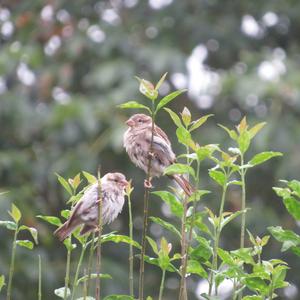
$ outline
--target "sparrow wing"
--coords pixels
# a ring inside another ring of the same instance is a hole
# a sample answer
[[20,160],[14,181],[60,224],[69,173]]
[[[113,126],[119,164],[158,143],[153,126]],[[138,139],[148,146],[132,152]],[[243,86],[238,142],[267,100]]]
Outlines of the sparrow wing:
[[160,137],[165,140],[166,143],[171,146],[171,144],[166,133],[159,127],[156,124],[154,127],[154,135]]
[[156,135],[154,135],[153,140],[153,151],[154,155],[158,160],[160,163],[161,164],[167,166],[174,162],[175,158],[176,158],[174,152],[173,152],[170,144],[165,139],[160,136]]

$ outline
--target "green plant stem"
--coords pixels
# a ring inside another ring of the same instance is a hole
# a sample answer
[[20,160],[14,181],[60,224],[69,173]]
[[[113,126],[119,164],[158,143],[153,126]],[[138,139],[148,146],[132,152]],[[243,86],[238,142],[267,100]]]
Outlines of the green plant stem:
[[269,294],[269,300],[272,300],[273,298],[273,277],[271,274],[271,286]]
[[179,300],[184,300],[187,298],[186,289],[186,283],[187,255],[186,234],[186,224],[187,204],[187,196],[185,196],[183,200],[183,212],[181,224],[181,277],[179,295]]
[[100,171],[100,167],[98,170],[98,194],[99,200],[98,198],[99,203],[98,210],[98,230],[97,249],[97,255],[96,268],[97,278],[98,276],[96,283],[96,300],[100,300],[101,291],[100,290],[101,281],[100,277],[101,267],[101,239],[103,226],[102,221],[102,191],[101,184]]
[[[133,282],[134,284],[133,271],[133,248],[132,244],[129,244],[129,286],[130,296],[134,297],[134,287]],[[128,201],[129,220],[129,236],[132,241],[133,239],[133,227],[132,214],[131,203],[131,199],[130,194],[127,195]]]
[[15,257],[17,242],[16,244],[17,239],[18,229],[18,224],[16,224],[16,229],[14,233],[14,236],[12,248],[11,262],[10,263],[9,276],[7,292],[7,300],[11,300],[12,282],[14,272],[15,258]]
[[[68,296],[67,292],[69,284],[70,278],[70,270],[71,254],[71,250],[67,249],[67,261],[66,266],[65,283],[64,296],[64,300],[66,300]],[[71,236],[67,238],[69,239],[71,245],[72,245]]]
[[39,261],[38,268],[39,266],[38,271],[38,276],[39,274],[38,279],[38,300],[41,300],[42,298],[42,272],[41,261],[41,257],[39,254],[38,259],[38,263]]
[[[241,225],[240,244],[240,248],[244,248],[245,240],[245,234],[246,216],[246,210],[245,212],[246,206],[246,195],[245,176],[245,169],[243,168],[242,167],[240,175],[241,173],[242,191],[242,206],[241,208],[243,212],[242,213]],[[244,157],[242,153],[241,158],[241,166],[245,165],[244,164]],[[241,300],[243,295],[243,292],[241,291],[238,297],[239,300]]]
[[[193,207],[192,218],[189,232],[187,246],[188,249],[186,250],[188,251],[190,245],[192,241],[193,235],[193,229],[195,225],[196,216],[197,208],[197,198],[198,197],[194,196],[193,203]],[[195,185],[198,190],[200,183],[200,162],[198,162],[197,165],[196,180]]]
[[159,293],[159,297],[158,300],[162,300],[162,297],[164,288],[165,276],[166,270],[162,270],[162,275],[160,287]]
[[[181,277],[179,295],[179,300],[183,300],[187,299],[186,280],[187,265],[188,257],[188,250],[189,244],[186,238],[186,217],[188,206],[188,198],[185,194],[183,201],[183,213],[181,223]],[[186,146],[186,153],[189,154],[189,148],[190,147]],[[190,161],[188,157],[187,160],[187,164],[190,165]]]
[[95,238],[95,232],[93,232],[92,235],[92,237],[90,249],[88,263],[88,267],[87,271],[88,277],[86,287],[86,293],[84,295],[84,300],[85,300],[89,293],[90,282],[91,278],[91,272],[93,257],[94,252]]
[[[242,168],[241,171],[242,192],[242,208],[241,208],[243,212],[242,213],[241,229],[240,244],[240,248],[244,248],[245,236],[245,232],[246,214],[245,210],[246,206],[246,196],[245,177],[245,169]],[[242,154],[241,156],[241,164],[243,167],[244,163],[244,158]]]
[[[146,248],[146,239],[148,223],[148,213],[149,199],[149,195],[150,191],[149,188],[145,187],[144,198],[144,204],[143,225],[142,239],[141,248],[140,262],[139,283],[139,300],[143,300],[144,294],[144,271],[145,273],[144,266],[145,268],[144,260]],[[150,155],[151,152],[152,154],[153,147],[154,131],[155,115],[154,110],[155,112],[154,102],[152,102],[152,120],[151,135],[151,139],[149,151],[148,165],[147,168],[147,174],[146,176],[148,183],[151,179],[151,169],[152,155]]]
[[218,266],[218,256],[217,252],[219,245],[221,230],[221,224],[223,219],[222,215],[223,215],[225,200],[227,189],[227,178],[223,187],[221,202],[219,210],[218,223],[218,224],[215,231],[213,254],[212,269],[210,273],[209,286],[209,297],[210,295],[211,297],[214,278],[214,272],[217,270]]
[[77,286],[77,282],[79,275],[80,270],[82,263],[86,248],[86,241],[85,239],[85,243],[82,247],[79,259],[77,266],[73,283],[73,287],[72,291],[71,300],[73,300],[75,295]]

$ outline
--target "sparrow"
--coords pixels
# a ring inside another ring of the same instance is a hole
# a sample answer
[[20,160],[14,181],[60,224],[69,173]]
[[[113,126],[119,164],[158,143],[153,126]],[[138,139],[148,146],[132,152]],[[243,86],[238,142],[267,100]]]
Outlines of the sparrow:
[[[152,118],[144,114],[135,114],[126,121],[126,123],[129,127],[125,133],[123,139],[123,144],[132,162],[147,173],[148,171],[148,164],[150,156],[151,158],[150,182],[145,181],[145,187],[151,188],[151,178],[161,176],[164,172],[165,168],[176,162],[176,157],[171,147],[171,144],[166,133],[161,128],[154,124],[153,140],[151,152],[150,150],[152,131]],[[167,175],[175,180],[189,197],[193,192],[193,189],[189,182],[181,174]]]
[[[54,232],[54,235],[61,241],[67,238],[78,226],[83,225],[80,234],[83,235],[87,233],[98,229],[99,219],[98,220],[99,210],[99,192],[98,181],[88,188],[72,210],[69,219]],[[113,221],[121,211],[124,204],[125,188],[128,184],[128,182],[122,173],[108,173],[101,178],[102,206],[102,225],[107,224]]]

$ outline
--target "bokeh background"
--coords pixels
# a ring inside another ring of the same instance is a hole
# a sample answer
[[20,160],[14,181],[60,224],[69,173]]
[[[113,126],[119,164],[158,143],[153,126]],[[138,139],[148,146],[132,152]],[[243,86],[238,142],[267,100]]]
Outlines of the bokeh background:
[[[131,164],[122,148],[122,135],[125,129],[124,122],[130,112],[119,111],[115,106],[125,101],[139,99],[146,102],[139,93],[135,74],[156,82],[164,72],[168,72],[168,79],[161,89],[161,95],[178,88],[188,88],[188,92],[170,106],[178,112],[187,105],[195,118],[208,113],[216,115],[195,135],[199,143],[220,143],[225,149],[232,145],[227,136],[216,124],[220,123],[233,128],[245,114],[250,124],[267,121],[268,125],[256,138],[247,158],[259,151],[270,150],[283,151],[284,157],[270,161],[249,172],[248,180],[248,206],[252,207],[248,215],[248,228],[255,234],[262,235],[267,233],[266,226],[279,225],[297,230],[297,225],[289,218],[280,200],[271,189],[280,179],[299,179],[300,161],[300,41],[300,1],[295,1],[161,0],[59,1],[1,0],[0,8],[0,188],[10,192],[0,198],[0,220],[9,219],[7,211],[13,201],[23,211],[23,222],[39,229],[40,243],[34,251],[18,248],[13,299],[35,299],[37,282],[37,253],[43,257],[43,299],[54,299],[53,290],[64,285],[65,249],[52,235],[53,227],[35,218],[37,214],[57,215],[64,206],[67,196],[57,182],[55,172],[67,177],[74,177],[81,169],[95,174],[99,163],[103,172],[110,170],[123,170],[136,186],[133,197],[135,235],[138,240],[141,235],[142,195],[143,173]],[[128,284],[128,247],[123,244],[105,244],[103,272],[110,273],[115,279],[103,282],[103,293],[126,293]],[[293,267],[288,273],[288,280],[293,284],[281,294],[281,299],[299,299],[300,280],[299,276],[300,260],[292,255],[280,253],[280,245],[272,239],[264,256],[286,259]],[[7,274],[11,249],[12,233],[0,227],[0,273]],[[160,273],[156,267],[147,266],[145,294],[157,297]],[[208,179],[207,170],[211,165],[207,164],[202,171],[202,185],[215,192],[203,202],[203,206],[218,207],[218,188]],[[238,222],[227,228],[222,245],[226,250],[238,247]],[[177,153],[183,150],[176,142],[173,124],[163,111],[159,116],[158,122],[169,134]],[[105,230],[117,230],[127,235],[127,207],[125,206],[121,217]],[[175,298],[178,281],[173,274],[167,277],[165,299]],[[240,190],[230,189],[227,201],[227,209],[239,209]],[[189,282],[190,298],[196,300],[204,283],[193,277]],[[178,250],[179,244],[174,237],[151,223],[150,234],[157,239],[164,233]],[[158,199],[152,198],[151,213],[166,218],[167,212]],[[169,181],[156,181],[155,186],[169,184]]]

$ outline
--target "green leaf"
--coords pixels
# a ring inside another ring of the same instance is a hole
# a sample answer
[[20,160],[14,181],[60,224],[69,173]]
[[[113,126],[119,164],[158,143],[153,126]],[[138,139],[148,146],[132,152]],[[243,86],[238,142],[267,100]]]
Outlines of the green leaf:
[[25,225],[21,225],[23,226],[20,226],[19,230],[25,230],[29,231],[33,238],[36,244],[38,244],[38,233],[36,229],[32,227],[29,227]]
[[126,295],[111,295],[107,296],[103,299],[106,300],[134,300],[134,298],[130,296]]
[[206,190],[196,190],[196,191],[192,193],[192,195],[188,198],[188,202],[200,201],[202,196],[206,195],[207,194],[211,193],[210,191]]
[[94,273],[90,274],[90,278],[89,275],[86,275],[82,277],[77,280],[77,285],[86,281],[90,279],[88,278],[95,279],[96,279],[100,277],[102,279],[112,279],[111,275],[107,274],[101,274]]
[[220,171],[212,169],[210,169],[209,172],[209,176],[217,183],[222,186],[224,186],[226,182],[226,177],[224,173]]
[[167,72],[163,74],[163,75],[158,82],[155,87],[155,90],[158,91],[160,87],[165,80],[166,77],[168,73]]
[[237,133],[233,130],[231,130],[224,126],[220,124],[217,125],[227,132],[231,139],[235,140],[235,142],[238,138],[238,137]]
[[191,166],[183,164],[177,163],[173,163],[175,164],[172,164],[166,168],[165,167],[164,174],[166,175],[183,174],[189,174],[195,178],[195,172],[193,168]]
[[87,179],[88,183],[93,184],[97,182],[97,178],[93,175],[85,171],[82,171],[83,174],[86,179]]
[[198,128],[206,122],[209,117],[213,116],[213,114],[208,114],[210,115],[206,115],[202,117],[197,120],[192,122],[193,125],[190,127],[189,131],[191,132],[196,129]]
[[289,188],[291,188],[299,198],[300,196],[300,182],[297,180],[293,180],[289,182],[288,183]]
[[181,113],[182,120],[185,126],[188,127],[190,125],[191,121],[191,114],[188,108],[186,107],[184,107],[183,111]]
[[166,105],[173,100],[178,96],[187,90],[185,89],[181,90],[179,90],[175,91],[164,97],[160,100],[156,108],[156,112],[157,112]]
[[224,250],[220,248],[218,248],[217,251],[218,256],[221,258],[222,262],[230,266],[234,266],[235,265],[235,261],[234,260],[231,256],[229,252]]
[[190,254],[191,258],[205,262],[209,260],[213,253],[212,247],[210,245],[209,241],[204,238],[200,236],[196,236],[198,237],[196,238],[199,243],[196,247],[192,249]]
[[261,122],[263,123],[259,123],[254,126],[250,129],[248,130],[250,138],[251,140],[254,136],[255,138],[255,136],[266,124],[266,122]]
[[181,127],[183,126],[181,121],[178,115],[170,109],[168,108],[164,108],[164,110],[168,112],[171,118],[177,127]]
[[[144,257],[144,261],[148,263],[156,266],[160,268],[160,262],[158,258],[153,258],[146,255]],[[178,272],[178,271],[170,262],[166,270],[170,272]],[[139,255],[138,255],[139,257],[141,256]]]
[[150,217],[151,220],[156,223],[160,225],[166,229],[172,232],[178,236],[180,238],[181,238],[181,234],[180,233],[176,228],[176,227],[168,222],[165,221],[157,217]]
[[[54,290],[54,294],[60,298],[61,298],[65,299],[64,298],[65,287],[62,287]],[[69,288],[67,288],[67,296],[68,298],[71,294],[71,292]]]
[[290,230],[283,230],[281,226],[271,227],[273,226],[269,227],[268,228],[274,238],[280,242],[284,243],[283,244],[281,251],[285,251],[292,247],[296,247],[296,246],[300,245],[300,236]]
[[153,101],[155,101],[158,95],[158,93],[155,89],[153,85],[150,81],[143,79],[140,78],[136,76],[136,78],[140,83],[139,87],[139,91],[148,98]]
[[246,210],[237,211],[234,213],[230,214],[230,216],[223,219],[221,223],[221,229],[223,229],[227,224],[240,215],[248,210],[249,209],[244,209]]
[[0,293],[3,287],[4,285],[5,287],[5,279],[4,275],[1,275],[0,278]]
[[27,248],[31,250],[33,249],[34,245],[31,241],[27,240],[18,240],[16,241],[17,245]]
[[250,277],[245,279],[245,283],[248,288],[253,291],[258,291],[263,295],[267,295],[269,288],[268,290],[268,286],[264,280],[258,277]]
[[158,251],[159,253],[158,248],[156,242],[151,238],[147,236],[148,237],[146,237],[154,253],[158,255]]
[[9,213],[15,222],[16,223],[18,223],[20,220],[22,216],[22,215],[20,211],[16,205],[12,204],[11,212],[10,210]]
[[273,187],[273,189],[278,196],[283,198],[288,197],[292,194],[291,193],[290,189],[286,188]]
[[179,142],[184,145],[187,146],[191,145],[193,143],[192,138],[190,132],[186,129],[182,127],[180,127],[176,129],[176,134]]
[[189,259],[187,265],[187,273],[197,274],[198,275],[203,278],[208,278],[207,272],[204,269],[200,263],[196,260],[193,260]]
[[63,210],[60,212],[60,214],[63,218],[68,219],[70,217],[71,213],[71,211],[67,209]]
[[218,146],[219,145],[213,144],[209,144],[204,146],[199,147],[196,151],[197,156],[199,160],[200,161],[201,161],[207,158],[210,158],[213,153],[217,150],[220,150]]
[[239,135],[237,140],[239,147],[239,148],[242,153],[245,153],[248,149],[250,145],[250,140],[251,142],[250,136],[248,131],[244,131],[240,133],[240,137]]
[[58,179],[58,180],[60,183],[69,194],[72,195],[72,193],[73,195],[72,190],[69,184],[63,177],[56,173],[56,175]]
[[62,224],[59,218],[52,216],[46,216],[38,215],[37,218],[39,218],[53,225],[58,226],[62,225]]
[[252,256],[252,248],[241,248],[230,252],[232,256],[233,256],[240,259],[244,262],[248,264],[250,264],[254,265],[255,263]]
[[284,198],[283,201],[284,204],[289,213],[293,216],[296,221],[300,221],[300,202],[293,197],[291,195],[290,197]]
[[0,221],[0,226],[6,227],[8,230],[13,230],[13,231],[17,229],[17,224],[11,221]]
[[72,251],[72,250],[76,249],[77,245],[75,244],[76,243],[72,244],[71,239],[70,237],[66,239],[63,241],[63,243],[68,251]]
[[232,180],[228,182],[227,181],[227,186],[232,185],[237,185],[242,186],[242,182],[238,180]]
[[153,194],[160,197],[164,202],[168,204],[172,213],[173,214],[178,217],[181,217],[183,213],[183,206],[181,202],[171,193],[166,191],[156,191],[151,193]]
[[108,242],[120,243],[120,242],[132,245],[137,248],[140,249],[141,249],[141,247],[139,243],[131,239],[127,236],[124,235],[108,234],[101,237],[101,243]]
[[262,152],[254,156],[248,163],[249,164],[253,166],[260,164],[274,157],[281,156],[282,156],[282,153],[278,152],[269,151],[265,152]]
[[146,110],[151,113],[151,109],[148,107],[135,101],[128,101],[128,102],[118,105],[119,108],[124,109],[142,109]]

